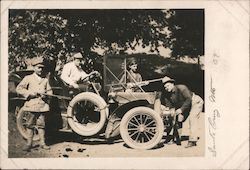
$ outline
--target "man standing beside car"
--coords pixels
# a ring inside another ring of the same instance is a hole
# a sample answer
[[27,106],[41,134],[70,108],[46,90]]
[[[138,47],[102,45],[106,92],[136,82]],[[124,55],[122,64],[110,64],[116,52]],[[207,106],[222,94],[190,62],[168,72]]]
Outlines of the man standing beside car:
[[26,146],[24,146],[23,150],[26,151],[30,151],[32,148],[32,144],[34,133],[35,127],[37,127],[38,133],[40,140],[40,148],[45,149],[50,149],[50,147],[45,144],[45,114],[49,113],[49,108],[48,99],[45,94],[52,94],[52,90],[48,80],[45,75],[44,72],[44,61],[43,57],[35,57],[32,61],[32,65],[34,69],[34,73],[23,78],[23,79],[18,85],[16,89],[16,92],[21,95],[25,97],[27,100],[21,110],[24,111],[30,112],[31,114],[30,118],[27,121],[27,142]]
[[[175,80],[170,78],[166,76],[162,80],[163,86],[164,84],[164,89],[165,89],[162,96],[162,103],[167,107],[171,109],[174,108],[175,110],[175,115],[173,116],[177,116],[176,121],[176,123],[180,122],[181,124],[189,115],[189,140],[187,145],[186,148],[192,147],[197,145],[198,136],[197,132],[199,127],[198,126],[199,116],[202,111],[203,105],[203,101],[201,97],[195,94],[188,89],[187,86],[181,84],[177,85],[175,84]],[[181,131],[178,132],[181,133]]]
[[80,88],[79,84],[81,83],[79,82],[86,82],[94,75],[99,73],[96,71],[94,71],[89,74],[88,74],[81,68],[81,64],[84,64],[84,59],[81,53],[80,52],[73,54],[73,61],[68,63],[64,65],[61,76],[61,79],[65,82],[70,86],[74,87],[76,89]]

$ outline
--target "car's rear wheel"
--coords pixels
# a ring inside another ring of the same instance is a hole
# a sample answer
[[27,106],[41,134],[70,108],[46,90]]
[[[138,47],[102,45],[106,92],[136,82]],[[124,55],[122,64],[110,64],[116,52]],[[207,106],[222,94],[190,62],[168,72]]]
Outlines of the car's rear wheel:
[[[21,135],[24,139],[27,139],[29,135],[28,136],[27,129],[27,125],[28,121],[32,115],[31,114],[30,112],[26,111],[25,111],[22,109],[20,109],[17,114],[16,118],[17,128]],[[33,131],[34,133],[33,140],[36,141],[40,139],[38,134],[38,130],[37,127],[34,127],[34,131]]]
[[150,149],[156,146],[161,140],[163,135],[164,129],[163,121],[162,120],[159,114],[157,113],[153,110],[147,107],[137,107],[128,111],[121,120],[120,129],[121,136],[125,143],[130,147],[136,149]]

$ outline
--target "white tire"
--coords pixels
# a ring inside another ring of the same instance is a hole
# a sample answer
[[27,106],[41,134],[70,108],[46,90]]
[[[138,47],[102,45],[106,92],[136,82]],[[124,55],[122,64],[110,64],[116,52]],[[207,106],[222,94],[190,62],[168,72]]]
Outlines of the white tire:
[[[18,110],[15,111],[17,112],[16,119],[17,128],[19,132],[24,139],[27,139],[28,138],[27,129],[27,120],[28,122],[30,115],[31,117],[31,113],[26,111],[22,110],[22,108]],[[39,137],[37,128],[34,128],[34,133],[33,140],[36,141],[40,139],[40,137]]]
[[108,110],[107,105],[103,98],[100,96],[92,92],[84,92],[77,95],[71,100],[67,109],[68,122],[73,131],[82,136],[91,136],[97,134],[103,127],[107,118],[108,114]]
[[120,129],[121,136],[125,143],[130,147],[136,149],[144,149],[142,150],[150,149],[156,146],[161,140],[163,136],[164,128],[163,120],[161,118],[159,114],[150,108],[146,107],[137,107],[128,111],[121,120]]

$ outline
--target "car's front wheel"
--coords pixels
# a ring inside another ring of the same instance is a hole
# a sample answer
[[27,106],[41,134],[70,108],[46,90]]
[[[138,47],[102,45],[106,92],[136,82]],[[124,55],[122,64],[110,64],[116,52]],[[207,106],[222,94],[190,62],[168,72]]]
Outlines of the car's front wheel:
[[128,111],[124,116],[121,121],[120,127],[120,131],[122,138],[127,145],[132,148],[137,149],[150,149],[156,146],[161,140],[163,135],[164,129],[164,125],[160,115],[150,108],[146,107],[137,107]]

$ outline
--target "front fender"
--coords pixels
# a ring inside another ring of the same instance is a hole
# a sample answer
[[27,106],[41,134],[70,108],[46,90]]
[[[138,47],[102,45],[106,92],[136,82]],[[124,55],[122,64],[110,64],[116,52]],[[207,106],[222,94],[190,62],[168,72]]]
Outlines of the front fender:
[[151,108],[153,108],[153,105],[149,105],[151,104],[146,100],[137,100],[135,101],[129,102],[125,104],[118,106],[110,115],[108,119],[108,123],[105,132],[105,136],[107,139],[115,137],[119,135],[120,133],[120,122],[122,118],[127,112],[133,108],[140,106],[147,106]]

